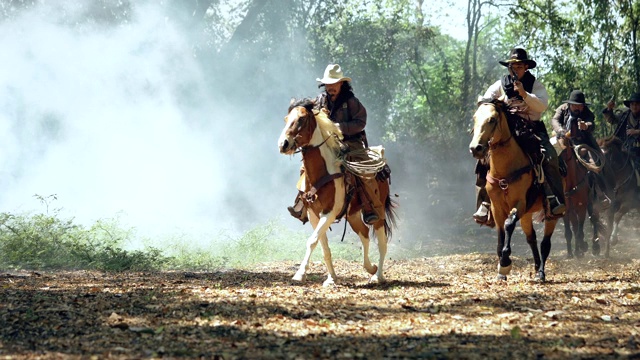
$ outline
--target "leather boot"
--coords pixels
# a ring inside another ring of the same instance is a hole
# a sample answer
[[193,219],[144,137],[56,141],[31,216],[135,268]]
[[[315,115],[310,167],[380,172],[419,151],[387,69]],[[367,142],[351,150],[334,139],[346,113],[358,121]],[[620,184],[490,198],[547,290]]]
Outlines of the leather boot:
[[379,217],[374,209],[374,207],[369,200],[365,188],[365,184],[363,184],[363,179],[358,178],[356,182],[358,200],[362,207],[362,217],[365,224],[371,225],[378,221]]
[[479,224],[483,225],[487,225],[489,221],[490,215],[490,203],[488,202],[482,202],[479,207],[478,209],[473,215],[474,220]]
[[551,216],[556,217],[561,217],[564,215],[566,208],[565,206],[553,192],[547,181],[544,184],[545,193],[548,204],[548,208]]
[[292,206],[287,207],[287,209],[291,215],[295,218],[299,219],[304,225],[308,220],[306,207],[301,197],[301,194],[297,194],[294,205]]

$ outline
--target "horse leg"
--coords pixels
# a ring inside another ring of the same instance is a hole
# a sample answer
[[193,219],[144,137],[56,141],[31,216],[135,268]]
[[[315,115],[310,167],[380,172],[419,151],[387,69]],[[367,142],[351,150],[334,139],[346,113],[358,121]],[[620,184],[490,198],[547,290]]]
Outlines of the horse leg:
[[566,214],[563,218],[564,229],[564,233],[567,247],[567,258],[573,258],[572,241],[573,234],[571,228],[570,223],[569,216],[570,215]]
[[[498,254],[500,259],[498,269],[498,279],[506,280],[506,276],[510,273],[512,266],[512,262],[510,258],[511,252],[511,238],[517,222],[518,220],[516,208],[512,209],[504,223],[504,230],[499,233],[499,242],[504,244],[503,249],[498,248]],[[501,235],[503,239],[500,239]]]
[[[328,228],[333,220],[329,221],[326,216],[319,217],[315,214],[311,212],[310,213],[309,219],[314,229],[306,244],[306,250],[305,255],[297,271],[292,279],[295,281],[302,281],[306,279],[306,273],[309,269],[309,261],[313,251],[317,245],[318,242],[323,236],[326,240],[326,232]],[[333,271],[333,266],[330,262],[326,264],[331,276],[335,278],[335,274]]]
[[386,281],[383,274],[384,264],[385,259],[387,251],[387,235],[383,224],[376,224],[375,231],[378,244],[379,257],[377,269],[376,273],[371,277],[370,282],[375,283],[382,283]]
[[555,228],[557,220],[545,220],[543,239],[540,245],[541,259],[541,263],[536,276],[536,279],[542,282],[546,281],[545,267],[546,261],[550,253],[551,247],[551,237]]
[[323,286],[327,287],[328,286],[334,285],[337,280],[337,276],[333,267],[331,251],[328,244],[328,240],[326,232],[320,236],[319,240],[322,248],[324,261],[328,272],[327,277],[323,283]]
[[593,207],[593,198],[588,201],[587,207],[587,212],[593,227],[592,241],[592,254],[597,257],[600,253],[599,235],[602,230],[602,225],[600,221],[600,215],[598,210]]
[[615,245],[618,243],[619,239],[619,223],[623,217],[629,210],[629,209],[626,203],[622,203],[616,211],[615,214],[613,222],[613,228],[611,237],[612,241],[611,240],[611,245]]
[[587,206],[583,203],[580,207],[578,213],[578,228],[577,239],[579,239],[580,247],[582,254],[586,253],[588,250],[588,245],[585,239],[584,225],[585,225],[587,213]]
[[348,221],[352,229],[356,232],[360,239],[363,247],[363,264],[365,271],[372,275],[376,273],[378,269],[376,266],[371,264],[369,256],[369,251],[370,239],[369,235],[370,229],[362,220],[360,211],[358,211],[348,216]]
[[[544,281],[544,267],[542,264],[540,253],[538,249],[537,238],[533,225],[532,216],[534,214],[528,213],[530,214],[525,214],[521,220],[521,227],[526,237],[527,244],[530,246],[534,260],[534,269],[536,272],[536,280]],[[566,228],[567,227],[568,219],[564,218]]]

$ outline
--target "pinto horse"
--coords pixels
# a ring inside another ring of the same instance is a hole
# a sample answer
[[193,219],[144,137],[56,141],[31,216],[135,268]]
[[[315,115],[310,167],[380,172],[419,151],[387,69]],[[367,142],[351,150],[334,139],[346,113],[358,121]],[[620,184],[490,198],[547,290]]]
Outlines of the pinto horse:
[[573,236],[575,236],[575,256],[581,258],[588,249],[588,245],[584,240],[584,225],[588,213],[593,226],[592,243],[592,251],[593,255],[599,255],[600,251],[599,235],[607,236],[603,232],[604,226],[600,220],[599,213],[594,207],[594,198],[589,183],[589,176],[596,176],[601,167],[584,159],[588,151],[584,145],[575,146],[569,134],[558,140],[562,150],[559,156],[566,164],[567,173],[563,180],[566,210],[563,218],[567,248],[567,257],[572,258],[574,254],[572,243]]
[[345,180],[350,175],[344,172],[340,155],[340,139],[344,138],[337,125],[330,120],[325,111],[313,110],[314,102],[308,98],[298,101],[292,100],[288,114],[285,118],[285,126],[277,144],[281,154],[290,155],[300,151],[305,172],[305,201],[307,205],[309,219],[314,229],[306,244],[306,253],[293,280],[300,281],[304,280],[309,267],[310,256],[319,241],[321,245],[328,276],[322,285],[327,286],[334,284],[337,280],[326,233],[330,226],[344,213],[351,228],[358,234],[363,246],[365,270],[371,275],[370,282],[384,282],[383,267],[387,250],[387,242],[391,235],[395,221],[394,204],[390,197],[389,181],[378,178],[378,183],[380,200],[385,204],[385,216],[372,225],[377,240],[379,256],[378,265],[372,265],[369,258],[370,226],[364,223],[361,217],[361,204],[350,193],[351,188]]
[[515,140],[508,123],[505,103],[500,98],[490,101],[480,101],[474,116],[473,137],[469,146],[470,151],[475,158],[480,159],[489,154],[489,168],[486,189],[491,200],[491,210],[498,231],[498,241],[497,252],[499,260],[498,279],[506,280],[512,266],[511,256],[511,239],[518,220],[533,254],[536,274],[535,279],[539,281],[546,281],[545,264],[551,250],[551,238],[558,219],[547,219],[544,223],[544,233],[539,252],[533,222],[533,216],[544,212],[544,192],[534,185],[534,169],[529,158]]
[[[640,191],[638,187],[634,168],[632,155],[624,148],[622,140],[614,136],[602,139],[599,139],[598,142],[605,156],[606,161],[605,170],[605,176],[616,184],[613,193],[613,198],[610,211],[608,218],[609,226],[612,228],[610,238],[611,245],[615,245],[618,240],[619,223],[623,216],[629,211],[633,209],[640,209]],[[609,257],[609,247],[607,243],[606,256]]]

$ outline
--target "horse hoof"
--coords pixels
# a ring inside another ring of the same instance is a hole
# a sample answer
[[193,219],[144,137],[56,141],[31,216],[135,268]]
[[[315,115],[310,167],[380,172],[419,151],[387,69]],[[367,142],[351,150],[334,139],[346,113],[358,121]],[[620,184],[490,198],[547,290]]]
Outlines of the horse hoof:
[[569,259],[573,259],[574,257],[573,253],[567,253],[567,257],[565,258]]
[[600,244],[596,242],[594,242],[592,246],[592,254],[595,256],[599,256],[600,254]]
[[385,282],[386,280],[385,281],[384,277],[380,276],[374,274],[369,280],[369,283],[372,284],[380,284]]
[[371,270],[366,270],[366,267],[365,270],[371,275],[373,275],[377,273],[378,269],[377,265],[373,265]]
[[334,279],[330,278],[327,278],[323,283],[323,287],[330,287],[335,285],[335,283]]
[[537,272],[535,279],[536,282],[544,282],[546,281],[546,277],[544,272],[542,271],[538,271],[540,272]]
[[504,267],[499,264],[498,267],[498,272],[500,275],[504,275],[506,281],[506,274],[507,276],[510,272],[512,268],[512,264],[505,266]]
[[296,273],[293,277],[292,280],[300,282],[305,280],[306,277],[305,274]]
[[500,274],[498,275],[497,275],[496,279],[499,281],[505,281],[507,280],[507,276],[505,275]]

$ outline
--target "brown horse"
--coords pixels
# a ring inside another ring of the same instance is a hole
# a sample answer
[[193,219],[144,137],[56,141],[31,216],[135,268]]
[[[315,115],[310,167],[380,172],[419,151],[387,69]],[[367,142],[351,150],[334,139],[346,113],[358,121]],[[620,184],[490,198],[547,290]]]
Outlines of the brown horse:
[[498,237],[497,253],[499,258],[498,279],[506,280],[512,266],[511,255],[511,239],[518,219],[533,254],[537,281],[546,281],[545,264],[551,250],[551,239],[557,220],[553,219],[545,220],[543,239],[539,251],[533,224],[533,216],[544,212],[543,201],[543,191],[534,185],[534,169],[529,158],[523,151],[514,138],[507,121],[506,106],[503,101],[499,100],[481,101],[474,115],[473,137],[468,148],[474,157],[479,159],[484,157],[489,153],[489,169],[486,188],[491,200],[491,210],[497,227]]
[[372,225],[377,240],[379,255],[378,265],[372,265],[369,259],[370,227],[364,223],[361,217],[361,206],[352,193],[353,189],[348,185],[350,174],[344,172],[340,155],[340,141],[343,137],[337,125],[330,120],[325,111],[313,110],[314,103],[309,98],[298,101],[292,100],[288,114],[285,118],[285,126],[278,142],[279,151],[283,154],[291,155],[300,151],[305,172],[305,201],[307,205],[309,219],[314,229],[307,242],[306,254],[292,280],[301,281],[305,279],[310,257],[318,242],[321,244],[328,276],[322,285],[327,286],[337,281],[326,234],[331,224],[345,214],[349,225],[359,236],[363,246],[365,270],[372,275],[369,282],[384,282],[383,267],[387,249],[387,242],[391,235],[392,227],[395,223],[394,204],[389,195],[390,191],[388,179],[378,178],[380,200],[385,204],[385,216]]
[[[584,225],[588,213],[593,226],[592,239],[592,251],[593,255],[599,255],[600,251],[599,235],[607,236],[604,232],[604,226],[600,220],[597,205],[594,210],[594,197],[589,182],[589,177],[597,176],[601,169],[601,165],[585,160],[589,153],[588,148],[584,145],[574,145],[569,133],[564,137],[560,138],[558,142],[563,150],[559,153],[559,158],[563,160],[566,165],[566,175],[563,180],[566,210],[563,218],[567,248],[567,257],[572,258],[574,254],[572,246],[572,239],[575,234],[575,255],[580,259],[588,249],[588,245],[584,240]],[[594,152],[593,157],[598,156]]]
[[[606,161],[605,170],[605,176],[615,184],[610,212],[608,219],[609,226],[612,228],[610,238],[611,245],[615,245],[618,241],[619,223],[623,216],[629,211],[633,209],[640,209],[640,191],[638,186],[634,169],[632,156],[623,146],[622,140],[614,136],[602,139],[599,139],[598,142],[605,156]],[[609,257],[609,247],[607,247],[605,256]]]

